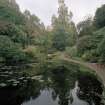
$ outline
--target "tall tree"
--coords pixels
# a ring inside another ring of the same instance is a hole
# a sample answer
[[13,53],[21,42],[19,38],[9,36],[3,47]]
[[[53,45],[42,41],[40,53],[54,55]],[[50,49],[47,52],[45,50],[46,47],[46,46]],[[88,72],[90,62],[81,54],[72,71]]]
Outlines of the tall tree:
[[97,28],[101,28],[105,26],[105,4],[103,5],[101,6],[103,7],[98,8],[96,11],[94,19],[94,23]]
[[53,38],[53,47],[60,51],[64,51],[67,45],[67,39],[66,41],[67,37],[67,33],[64,33],[66,32],[62,29],[58,29],[54,34],[55,34]]
[[[69,13],[68,8],[65,3],[65,0],[58,0],[59,7],[58,10],[58,16],[53,15],[52,18],[52,25],[54,33],[57,33],[58,35],[58,32],[60,35],[59,39],[57,35],[57,38],[56,38],[56,34],[54,35],[55,41],[57,39],[58,41],[63,42],[60,40],[65,40],[66,46],[64,44],[65,48],[67,46],[73,46],[76,40],[76,30],[75,25],[72,20],[72,17],[73,15],[71,11]],[[60,30],[64,30],[62,31],[63,33],[59,33],[59,31]],[[64,39],[64,34],[65,36],[66,39]]]
[[58,17],[57,17],[54,15],[53,14],[52,20],[52,24],[53,28],[61,28],[66,29],[68,26],[70,29],[70,25],[73,25],[71,24],[72,22],[72,17],[73,15],[71,11],[70,12],[69,14],[68,7],[66,5],[64,0],[58,0],[59,5],[58,12]]
[[32,14],[27,10],[25,10],[24,14],[26,22],[25,25],[25,32],[27,33],[28,37],[28,44],[33,44],[33,42],[34,44],[33,39],[35,39],[35,37],[39,37],[38,36],[43,34],[45,30],[44,24],[40,22],[40,20],[37,16]]
[[0,0],[0,20],[8,21],[14,23],[14,24],[23,25],[25,23],[23,14],[21,13],[18,6],[15,1],[16,0]]
[[15,0],[8,0],[12,8],[17,9],[15,10],[19,11],[19,7]]
[[94,27],[93,26],[93,20],[91,16],[87,16],[87,18],[86,19],[82,21],[77,24],[77,28],[79,35],[79,37],[86,35],[91,35],[93,31]]

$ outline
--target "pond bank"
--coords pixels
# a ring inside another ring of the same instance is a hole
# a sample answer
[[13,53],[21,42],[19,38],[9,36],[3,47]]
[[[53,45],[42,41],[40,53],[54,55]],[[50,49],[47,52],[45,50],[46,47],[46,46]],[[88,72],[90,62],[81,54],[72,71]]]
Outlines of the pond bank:
[[[70,57],[64,54],[61,54],[60,57],[60,59],[62,59],[69,62],[75,63],[88,68],[91,70],[95,71],[98,76],[101,80],[103,84],[104,88],[103,96],[104,98],[105,96],[105,66],[104,66],[100,64],[94,63],[90,63],[84,62],[70,58]],[[103,103],[105,104],[105,100],[103,97]]]
[[63,54],[61,55],[61,59],[62,59],[66,61],[75,63],[86,67],[91,69],[95,71],[98,76],[99,76],[103,83],[103,84],[105,88],[105,66],[99,65],[101,64],[93,63],[89,63],[76,60],[70,58]]
[[[75,63],[64,61],[64,60],[62,61],[57,61],[50,63],[47,69],[46,67],[46,73],[45,71],[43,75],[38,75],[34,76],[26,81],[26,77],[19,77],[19,79],[15,80],[9,80],[10,82],[12,81],[13,84],[20,80],[23,81],[21,84],[15,87],[11,86],[3,88],[0,89],[0,103],[2,103],[2,105],[49,105],[47,104],[54,105],[77,105],[87,105],[90,103],[94,104],[95,105],[101,105],[103,97],[102,98],[103,88],[102,83],[98,80],[96,75],[87,71],[87,67],[86,69],[83,67],[80,68],[78,64],[73,64]],[[24,80],[27,82],[24,83]],[[8,99],[9,96],[9,101]]]

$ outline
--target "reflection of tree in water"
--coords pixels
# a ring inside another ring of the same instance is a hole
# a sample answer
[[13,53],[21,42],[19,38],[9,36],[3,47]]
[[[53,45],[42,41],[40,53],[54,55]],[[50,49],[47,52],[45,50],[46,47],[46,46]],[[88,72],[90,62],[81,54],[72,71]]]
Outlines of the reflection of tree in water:
[[52,76],[51,80],[52,78],[52,86],[51,84],[52,88],[51,86],[52,90],[53,88],[52,95],[53,100],[56,100],[58,97],[59,101],[59,105],[68,105],[69,103],[70,98],[72,103],[73,99],[70,94],[70,89],[72,89],[74,87],[76,79],[74,73],[73,73],[68,70],[66,70],[68,69],[62,66],[60,67],[56,68],[58,69],[53,70]]
[[32,80],[34,81],[30,80],[26,86],[25,84],[22,88],[22,91],[21,89],[18,91],[24,93],[20,96],[22,96],[26,99],[23,101],[27,100],[26,101],[30,99],[30,98],[34,99],[38,97],[40,94],[41,85],[38,81]]
[[103,90],[102,85],[97,79],[94,75],[88,74],[81,74],[81,76],[79,78],[79,83],[80,91],[78,93],[78,97],[81,99],[86,100],[90,105],[94,105],[92,104],[95,103],[95,105],[101,105],[101,97],[100,97],[102,94]]
[[40,84],[38,81],[30,81],[26,84],[25,84],[21,87],[13,88],[11,87],[7,89],[2,89],[4,90],[0,89],[0,96],[3,96],[1,97],[0,98],[0,104],[5,105],[20,105],[24,102],[30,100],[30,98],[34,99],[38,97],[40,94],[41,85]]
[[29,99],[34,99],[34,100],[39,96],[41,95],[40,90],[44,90],[47,86],[50,92],[50,88],[52,93],[53,94],[51,94],[54,101],[57,101],[59,105],[68,105],[71,103],[75,102],[75,97],[71,95],[74,95],[72,94],[71,93],[71,89],[73,89],[75,85],[75,83],[78,79],[80,89],[77,94],[80,99],[85,100],[92,105],[91,102],[94,101],[95,105],[100,105],[101,99],[101,98],[96,95],[97,92],[100,96],[102,93],[102,89],[101,84],[93,74],[92,75],[89,73],[80,71],[78,66],[72,64],[70,65],[71,64],[63,66],[61,65],[59,66],[49,70],[44,74],[43,78],[44,82],[39,82],[34,80],[30,80],[25,84],[24,84],[20,87],[15,88],[9,87],[6,89],[0,89],[0,96],[3,96],[1,97],[0,98],[0,105],[20,105],[24,102],[31,100]]

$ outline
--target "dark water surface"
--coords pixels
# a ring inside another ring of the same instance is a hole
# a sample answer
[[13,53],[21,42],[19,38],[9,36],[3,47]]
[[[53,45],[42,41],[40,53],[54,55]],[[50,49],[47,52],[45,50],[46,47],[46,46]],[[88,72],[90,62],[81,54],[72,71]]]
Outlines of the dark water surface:
[[40,76],[33,77],[32,79],[28,80],[28,82],[21,85],[22,86],[12,87],[0,88],[0,105],[102,105],[101,102],[101,96],[103,91],[102,86],[102,85],[93,74],[80,71],[81,70],[75,70],[79,68],[74,67],[67,69],[67,68],[63,66],[60,66],[52,70],[49,70],[49,72],[47,72]]

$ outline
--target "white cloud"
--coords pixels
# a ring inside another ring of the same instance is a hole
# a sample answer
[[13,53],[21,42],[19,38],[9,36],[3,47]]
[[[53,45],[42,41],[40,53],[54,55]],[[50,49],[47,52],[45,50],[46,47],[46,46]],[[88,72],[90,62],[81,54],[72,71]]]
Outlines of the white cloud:
[[[56,0],[16,0],[18,4],[19,4],[22,11],[25,11],[23,10],[27,9],[32,13],[38,16],[41,20],[42,21],[46,24],[44,25],[48,25],[50,24],[52,15],[57,13],[58,3],[58,1]],[[85,15],[86,16],[87,14],[91,14],[94,15],[95,12],[97,7],[102,6],[100,5],[105,4],[105,0],[65,0],[67,5],[71,11],[72,11],[74,15],[73,19],[75,23],[77,23],[83,19]]]

